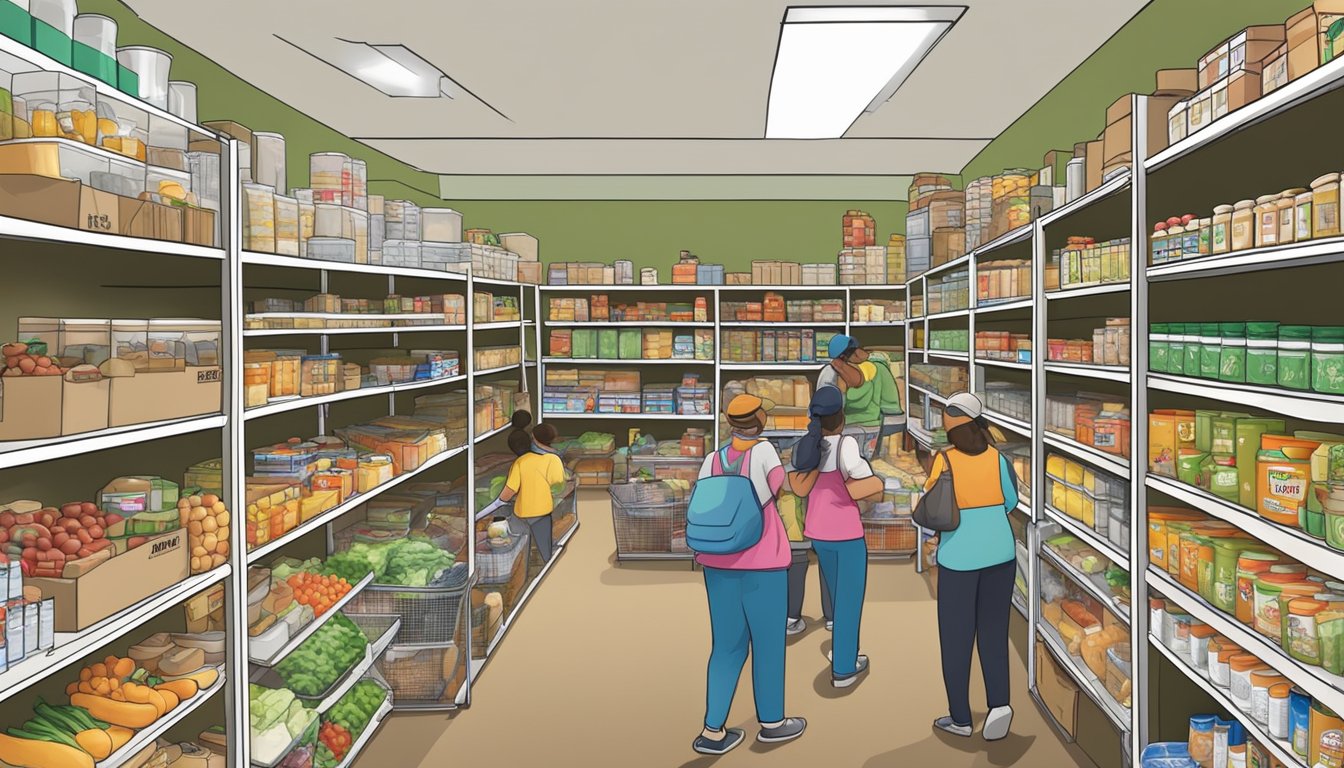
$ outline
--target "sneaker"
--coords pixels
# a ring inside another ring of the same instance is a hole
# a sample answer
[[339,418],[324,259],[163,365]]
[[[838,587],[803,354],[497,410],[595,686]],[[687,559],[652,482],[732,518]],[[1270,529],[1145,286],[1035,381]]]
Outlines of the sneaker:
[[825,623],[825,627],[827,631],[833,631],[833,621],[828,619]]
[[860,655],[857,658],[856,668],[854,672],[847,675],[838,675],[832,672],[832,685],[836,688],[846,688],[854,684],[858,680],[859,676],[868,670],[869,664],[868,656]]
[[941,730],[957,736],[968,737],[972,736],[972,725],[962,725],[955,723],[950,716],[943,716],[934,721],[933,726]]
[[1006,705],[990,709],[982,728],[983,738],[988,741],[995,741],[1005,738],[1008,734],[1013,716],[1013,712],[1010,706]]
[[713,740],[703,735],[698,736],[693,743],[693,750],[700,754],[717,756],[725,754],[740,745],[744,739],[744,733],[741,729],[729,728],[721,740]]
[[786,628],[786,636],[795,636],[804,632],[807,628],[806,621],[801,618],[787,620]]
[[802,718],[787,718],[780,725],[768,728],[763,726],[757,736],[758,741],[764,743],[781,743],[795,739],[802,735],[806,728],[806,720]]

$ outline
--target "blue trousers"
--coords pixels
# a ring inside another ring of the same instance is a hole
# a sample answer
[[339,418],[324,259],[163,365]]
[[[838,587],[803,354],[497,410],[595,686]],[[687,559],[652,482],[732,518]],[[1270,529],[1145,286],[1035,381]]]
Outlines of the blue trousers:
[[757,718],[762,723],[775,723],[784,720],[785,628],[787,617],[787,570],[741,571],[705,567],[704,574],[711,620],[712,648],[708,665],[706,727],[712,730],[721,730],[726,723],[739,680],[749,652],[752,659],[752,680]]
[[812,544],[817,554],[822,576],[833,600],[833,637],[832,656],[833,674],[848,675],[856,672],[862,611],[866,587],[867,553],[865,540],[860,538],[847,541],[825,541],[813,540]]

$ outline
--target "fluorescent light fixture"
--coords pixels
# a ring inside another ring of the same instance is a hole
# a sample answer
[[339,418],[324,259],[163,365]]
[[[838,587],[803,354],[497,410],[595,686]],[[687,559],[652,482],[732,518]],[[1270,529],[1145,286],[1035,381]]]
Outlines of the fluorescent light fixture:
[[783,22],[769,97],[766,138],[797,139],[826,139],[842,137],[863,111],[874,112],[894,94],[919,64],[967,9],[963,6],[873,6],[839,7],[788,7]]
[[450,82],[438,68],[404,45],[380,45],[339,39],[332,50],[324,52],[323,59],[340,70],[389,96],[416,98],[435,98],[450,95],[446,89]]

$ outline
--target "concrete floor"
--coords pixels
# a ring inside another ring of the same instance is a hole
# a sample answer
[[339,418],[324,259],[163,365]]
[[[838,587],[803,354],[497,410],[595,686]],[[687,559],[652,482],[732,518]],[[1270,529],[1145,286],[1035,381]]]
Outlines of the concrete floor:
[[[1093,766],[1076,747],[1062,743],[1029,698],[1024,657],[1025,625],[1014,612],[1014,724],[1009,738],[990,744],[976,735],[966,740],[933,732],[930,722],[947,711],[939,664],[935,610],[928,583],[909,562],[872,562],[864,621],[864,651],[873,661],[867,678],[843,694],[831,687],[825,653],[831,636],[818,621],[789,645],[787,713],[808,718],[809,730],[795,742],[769,747],[756,743],[749,670],[745,673],[728,723],[746,729],[748,742],[721,759],[698,756],[689,747],[702,725],[709,632],[702,578],[685,563],[615,563],[611,514],[605,492],[585,491],[580,507],[581,527],[474,684],[471,707],[455,713],[401,714],[390,717],[356,764],[356,768],[408,768],[412,766],[596,767],[667,766],[774,766],[988,768],[992,766]],[[815,567],[810,571],[805,616],[820,617]],[[977,724],[984,715],[983,690],[977,678],[971,690]]]

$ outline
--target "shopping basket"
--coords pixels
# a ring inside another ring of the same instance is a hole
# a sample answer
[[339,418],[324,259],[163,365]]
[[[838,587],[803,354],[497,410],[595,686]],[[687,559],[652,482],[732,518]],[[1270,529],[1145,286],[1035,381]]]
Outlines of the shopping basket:
[[402,625],[395,641],[400,645],[429,645],[453,642],[461,611],[467,598],[468,577],[467,562],[463,560],[454,565],[449,574],[448,584],[429,587],[411,587],[371,584],[353,598],[348,609],[351,613],[396,614],[402,616]]
[[619,484],[610,487],[617,553],[617,557],[657,554],[690,554],[685,542],[686,510],[690,495],[690,486],[676,481],[654,481]]

